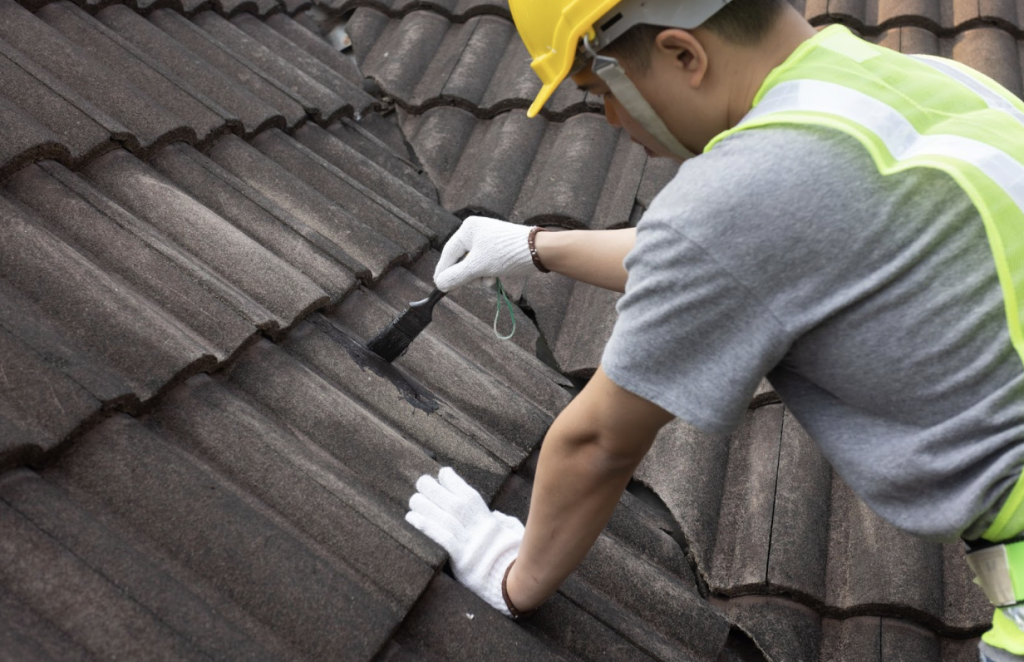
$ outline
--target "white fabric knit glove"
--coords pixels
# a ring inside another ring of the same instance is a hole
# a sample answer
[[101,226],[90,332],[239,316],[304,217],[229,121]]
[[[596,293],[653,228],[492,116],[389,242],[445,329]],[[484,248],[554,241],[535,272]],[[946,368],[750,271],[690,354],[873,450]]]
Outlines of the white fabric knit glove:
[[[521,290],[520,280],[538,271],[529,252],[528,237],[531,227],[484,217],[474,216],[467,218],[445,245],[433,276],[437,288],[446,292],[471,282],[478,282],[484,285],[493,285],[496,278],[501,278],[507,289]],[[517,284],[510,283],[514,278]]]
[[437,480],[428,475],[421,476],[416,483],[417,491],[410,499],[406,520],[447,550],[456,579],[493,607],[507,616],[512,616],[503,599],[501,585],[505,571],[517,556],[524,534],[524,526],[518,519],[489,509],[480,494],[463,480],[453,469],[446,467],[441,469]]

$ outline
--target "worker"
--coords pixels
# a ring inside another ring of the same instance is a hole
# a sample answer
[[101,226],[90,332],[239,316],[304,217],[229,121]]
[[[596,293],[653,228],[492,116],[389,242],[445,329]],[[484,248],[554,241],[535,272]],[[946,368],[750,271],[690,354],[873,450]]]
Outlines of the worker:
[[449,550],[456,578],[505,615],[517,617],[540,606],[581,561],[609,518],[630,478],[662,427],[676,416],[706,433],[725,435],[738,426],[758,383],[764,375],[854,493],[890,523],[928,540],[966,540],[969,561],[997,610],[979,648],[984,661],[1024,660],[1024,442],[1024,231],[1024,103],[991,80],[949,59],[905,55],[865,42],[840,25],[817,31],[784,0],[510,0],[511,14],[543,85],[528,114],[534,116],[565,77],[603,100],[607,122],[622,127],[653,156],[676,158],[682,165],[633,230],[555,232],[479,217],[468,218],[444,248],[434,279],[441,290],[548,270],[622,293],[615,325],[593,379],[554,421],[542,444],[527,523],[489,510],[477,492],[450,469],[419,479],[406,519]]

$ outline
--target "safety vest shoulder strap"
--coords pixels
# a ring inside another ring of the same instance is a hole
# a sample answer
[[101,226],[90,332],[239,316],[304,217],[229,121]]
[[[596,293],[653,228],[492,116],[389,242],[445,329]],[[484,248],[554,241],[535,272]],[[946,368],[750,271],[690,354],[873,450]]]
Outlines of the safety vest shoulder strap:
[[1010,338],[1024,364],[1024,104],[996,83],[963,66],[938,58],[911,57],[865,42],[840,26],[831,26],[800,46],[783,64],[768,76],[755,98],[753,108],[736,127],[714,138],[706,151],[737,132],[778,125],[812,125],[832,128],[855,137],[866,149],[883,175],[918,167],[936,168],[949,174],[969,196],[983,220],[1003,292]]

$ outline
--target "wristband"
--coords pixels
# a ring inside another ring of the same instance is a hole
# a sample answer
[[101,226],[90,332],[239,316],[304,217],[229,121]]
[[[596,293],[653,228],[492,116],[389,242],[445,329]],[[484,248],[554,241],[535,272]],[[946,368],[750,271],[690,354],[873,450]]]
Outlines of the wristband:
[[509,596],[507,589],[507,580],[515,560],[513,560],[509,565],[504,574],[501,584],[502,597],[503,597],[505,604],[511,615],[512,620],[518,620],[522,618],[526,618],[533,615],[537,610],[536,608],[528,611],[522,612],[517,609],[513,604]]
[[531,228],[528,237],[528,247],[533,262],[537,269],[543,273],[550,273],[550,270],[545,267],[541,262],[536,247],[536,234],[541,231],[547,231],[546,229],[539,226],[535,226]]

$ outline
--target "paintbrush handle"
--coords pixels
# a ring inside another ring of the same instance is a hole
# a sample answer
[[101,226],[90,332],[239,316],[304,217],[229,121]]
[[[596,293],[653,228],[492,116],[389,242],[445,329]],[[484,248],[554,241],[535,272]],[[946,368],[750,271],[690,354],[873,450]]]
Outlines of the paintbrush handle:
[[447,293],[435,288],[427,298],[410,304],[410,310],[415,311],[416,315],[421,318],[424,322],[429,322],[432,318],[432,312],[435,306],[441,299],[445,297]]

